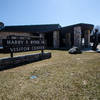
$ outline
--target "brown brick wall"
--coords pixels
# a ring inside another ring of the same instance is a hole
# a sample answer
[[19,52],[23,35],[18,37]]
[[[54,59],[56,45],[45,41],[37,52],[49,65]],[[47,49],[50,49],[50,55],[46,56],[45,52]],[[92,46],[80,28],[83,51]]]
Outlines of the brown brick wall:
[[2,39],[6,39],[7,37],[7,36],[11,35],[22,36],[30,36],[31,34],[30,33],[18,32],[19,33],[15,32],[0,32],[0,47],[2,44]]

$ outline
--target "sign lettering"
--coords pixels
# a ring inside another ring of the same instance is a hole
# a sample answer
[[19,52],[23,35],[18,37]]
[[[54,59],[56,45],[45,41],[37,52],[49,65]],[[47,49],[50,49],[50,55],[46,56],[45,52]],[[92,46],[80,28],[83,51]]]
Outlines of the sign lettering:
[[17,52],[30,51],[43,50],[45,47],[45,43],[44,39],[39,37],[40,38],[26,39],[3,39],[3,47],[6,52]]

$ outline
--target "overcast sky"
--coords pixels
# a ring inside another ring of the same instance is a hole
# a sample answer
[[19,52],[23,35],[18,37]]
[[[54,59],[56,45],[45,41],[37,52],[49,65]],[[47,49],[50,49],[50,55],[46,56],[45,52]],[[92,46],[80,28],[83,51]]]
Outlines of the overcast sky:
[[26,25],[43,24],[61,24],[62,26],[73,25],[71,24],[82,23],[87,23],[96,25],[100,25],[100,0],[0,0],[0,21],[5,23],[5,25]]

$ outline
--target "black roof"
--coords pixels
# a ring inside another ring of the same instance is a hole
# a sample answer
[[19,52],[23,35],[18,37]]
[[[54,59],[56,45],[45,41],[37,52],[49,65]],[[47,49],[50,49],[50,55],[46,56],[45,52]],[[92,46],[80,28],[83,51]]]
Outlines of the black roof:
[[71,25],[64,27],[63,26],[61,32],[63,39],[65,37],[66,33],[71,33],[72,35],[73,38],[74,31],[74,27],[78,26],[82,27],[81,28],[83,34],[85,30],[92,30],[94,26],[93,24],[80,23],[78,24]]
[[28,25],[14,26],[6,26],[0,31],[7,32],[25,32],[38,33],[44,33],[56,30],[58,30],[62,27],[58,24],[45,24],[43,25]]
[[69,32],[72,33],[73,32],[73,28],[76,26],[81,26],[82,30],[88,30],[86,29],[92,30],[94,26],[93,24],[80,23],[78,24],[71,25],[63,27],[62,27],[58,24],[49,24],[35,25],[27,25],[13,26],[6,26],[2,29],[1,30],[1,31],[6,32],[23,32],[38,33],[44,33],[53,31],[58,30],[62,30],[63,35],[64,34],[68,32],[69,34]]
[[80,26],[82,30],[92,30],[94,26],[93,24],[80,23],[78,24],[71,25],[64,27],[62,27],[62,31],[71,32],[72,32],[74,27],[79,26]]

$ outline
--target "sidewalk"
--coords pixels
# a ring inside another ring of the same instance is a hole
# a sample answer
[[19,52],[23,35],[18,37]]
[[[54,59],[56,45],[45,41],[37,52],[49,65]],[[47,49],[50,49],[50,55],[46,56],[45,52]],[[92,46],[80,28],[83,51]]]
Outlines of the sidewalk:
[[95,51],[91,49],[93,48],[86,48],[81,51],[84,52],[96,52],[100,53],[100,43],[97,47],[97,50]]

